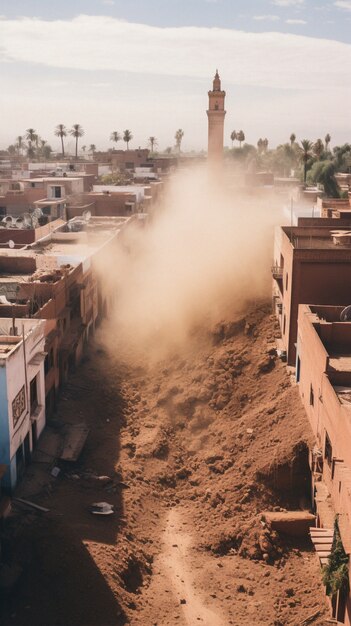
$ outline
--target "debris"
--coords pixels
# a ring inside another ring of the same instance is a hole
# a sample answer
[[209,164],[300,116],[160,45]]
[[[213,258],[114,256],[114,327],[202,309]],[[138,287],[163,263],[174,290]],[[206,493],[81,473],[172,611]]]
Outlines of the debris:
[[113,507],[114,506],[106,502],[99,502],[97,503],[93,503],[90,507],[90,512],[96,515],[110,515],[114,513]]
[[301,622],[301,626],[306,626],[314,621],[320,615],[321,611],[319,610],[309,616],[304,620]]
[[60,459],[67,461],[76,461],[80,455],[82,450],[84,446],[90,430],[84,422],[79,424],[73,424],[65,426],[65,436],[63,449]]
[[23,504],[40,511],[43,512],[48,512],[51,510],[50,509],[40,506],[30,501],[20,498],[13,498],[13,501],[16,502]]
[[59,467],[55,466],[54,466],[51,471],[51,475],[55,478],[57,478],[61,471]]

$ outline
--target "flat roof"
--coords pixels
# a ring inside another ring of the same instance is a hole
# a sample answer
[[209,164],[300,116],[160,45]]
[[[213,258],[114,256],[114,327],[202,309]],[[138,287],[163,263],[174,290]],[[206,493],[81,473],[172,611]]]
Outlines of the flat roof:
[[13,327],[12,318],[0,318],[0,359],[5,359],[9,357],[22,342],[22,327],[26,338],[37,328],[44,328],[45,322],[44,320],[21,318],[20,320],[16,320],[15,325],[18,334],[16,335],[10,334]]

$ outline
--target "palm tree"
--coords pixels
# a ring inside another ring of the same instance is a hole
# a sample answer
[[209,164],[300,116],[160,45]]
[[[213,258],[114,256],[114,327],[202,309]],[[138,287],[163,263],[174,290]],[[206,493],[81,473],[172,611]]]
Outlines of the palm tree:
[[69,132],[71,136],[75,138],[76,145],[75,146],[75,156],[77,159],[78,155],[78,141],[83,135],[84,137],[84,131],[81,125],[79,124],[74,124]]
[[110,141],[112,141],[116,143],[117,144],[121,139],[121,135],[117,132],[119,131],[113,131],[110,136]]
[[178,150],[179,154],[181,150],[181,143],[184,135],[184,131],[182,129],[178,129],[175,134],[176,146]]
[[305,139],[301,141],[300,154],[300,159],[303,163],[304,169],[304,184],[306,184],[307,170],[307,165],[308,161],[313,157],[312,151],[313,149],[313,142],[310,141],[306,139]]
[[290,141],[291,147],[292,147],[296,140],[296,136],[293,132],[290,136]]
[[64,144],[64,137],[68,136],[67,135],[67,131],[66,128],[64,124],[58,124],[56,127],[54,132],[55,136],[60,137],[61,141],[62,156],[63,158],[65,157]]
[[133,137],[131,131],[127,129],[127,130],[124,131],[123,137],[123,141],[126,142],[127,146],[127,150],[129,150],[129,143],[132,139]]
[[42,139],[40,139],[40,146],[39,153],[42,158],[45,158],[46,151],[45,148],[47,144],[47,141]]
[[236,137],[239,142],[239,146],[241,149],[241,145],[244,140],[245,142],[245,135],[243,131],[241,130],[237,133],[237,137]]
[[262,144],[264,152],[267,152],[269,142],[267,138],[265,138],[264,140],[263,138]]
[[230,138],[232,142],[232,149],[233,147],[233,143],[237,138],[237,134],[235,130],[231,132]]
[[91,144],[89,147],[89,152],[91,152],[93,157],[93,159],[96,151],[96,146],[95,144]]
[[328,152],[329,150],[329,145],[331,141],[331,137],[329,133],[327,133],[325,137],[325,151]]
[[21,154],[23,150],[24,145],[23,138],[22,136],[18,136],[16,141],[16,145],[18,152],[18,154]]
[[148,140],[148,143],[150,146],[152,154],[154,151],[154,147],[156,147],[158,145],[157,138],[153,136],[150,136]]
[[86,146],[84,144],[81,149],[83,152],[84,154],[86,150]]
[[324,152],[324,146],[323,142],[319,137],[314,144],[313,149],[314,155],[316,156],[317,160],[320,160]]
[[34,152],[32,144],[35,142],[37,137],[36,132],[33,128],[30,128],[26,130],[26,136],[25,136],[28,142],[27,154],[30,158],[34,156]]

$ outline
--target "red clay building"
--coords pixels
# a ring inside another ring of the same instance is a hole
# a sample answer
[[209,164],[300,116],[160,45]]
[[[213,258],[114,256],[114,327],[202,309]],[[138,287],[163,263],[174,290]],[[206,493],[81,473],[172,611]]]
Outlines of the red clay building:
[[[304,226],[290,227],[281,227],[275,230],[274,263],[272,268],[273,280],[273,295],[274,309],[279,321],[282,335],[281,346],[282,351],[286,352],[287,360],[290,365],[295,365],[296,355],[297,328],[298,308],[299,304],[317,304],[346,305],[350,303],[351,255],[351,237],[347,235],[351,225],[350,221],[327,220],[321,219],[315,220],[303,220]],[[306,224],[313,223],[311,227]]]
[[[297,361],[296,375],[299,385],[299,391],[315,437],[316,443],[310,454],[312,478],[313,497],[317,518],[317,526],[333,531],[334,519],[338,515],[338,523],[344,550],[349,556],[351,552],[351,364],[351,321],[341,321],[340,314],[344,307],[311,305],[301,305],[299,309],[298,322]],[[338,623],[351,624],[351,597],[339,593],[332,599],[333,617],[338,618]],[[327,564],[327,552],[320,552],[322,565]]]

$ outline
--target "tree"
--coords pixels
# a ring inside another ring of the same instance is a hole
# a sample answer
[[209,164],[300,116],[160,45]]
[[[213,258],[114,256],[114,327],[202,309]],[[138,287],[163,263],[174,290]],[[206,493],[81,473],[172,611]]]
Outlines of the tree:
[[322,161],[316,161],[309,172],[308,177],[309,181],[313,183],[318,183],[322,185],[325,193],[327,197],[336,198],[340,198],[340,189],[336,180],[335,176],[336,170],[335,165],[332,161],[328,160]]
[[291,147],[293,146],[296,140],[296,136],[293,132],[290,136],[290,143]]
[[351,165],[351,144],[347,143],[341,146],[337,146],[333,149],[334,157],[334,161],[336,168],[338,172],[349,172]]
[[41,139],[40,142],[40,146],[39,151],[40,155],[43,159],[44,160],[50,159],[52,151],[52,149],[50,145],[48,145],[47,141]]
[[241,145],[244,140],[245,142],[245,135],[243,131],[241,130],[237,133],[237,137],[236,138],[239,142],[239,146],[241,149]]
[[327,563],[323,568],[323,582],[326,587],[326,594],[332,597],[339,592],[345,595],[348,595],[350,587],[349,578],[349,557],[344,548],[340,534],[338,520],[338,516],[336,516],[334,524],[334,533],[331,551]]
[[123,141],[126,142],[127,146],[127,150],[129,150],[129,143],[133,138],[133,136],[130,130],[128,130],[128,129],[124,131],[123,137]]
[[23,138],[22,136],[18,136],[16,140],[16,145],[18,153],[19,154],[21,154],[23,151],[24,145]]
[[267,138],[265,138],[262,143],[264,152],[267,152],[269,142]]
[[329,133],[327,133],[325,137],[325,151],[328,152],[329,150],[329,145],[331,141],[331,137]]
[[158,145],[157,138],[153,136],[150,136],[148,140],[148,145],[149,143],[151,151],[153,154],[154,150],[154,146],[155,147]]
[[14,144],[10,144],[12,145],[8,146],[7,151],[10,156],[15,156],[17,153],[17,146]]
[[184,132],[182,129],[178,129],[175,134],[176,146],[177,149],[180,154],[182,140],[184,136]]
[[324,152],[324,146],[323,142],[320,138],[318,139],[317,139],[313,146],[313,152],[318,161],[319,160],[320,160]]
[[75,137],[75,156],[77,159],[78,155],[78,141],[83,135],[84,137],[84,131],[81,125],[79,124],[74,124],[69,132],[71,136]]
[[93,159],[96,151],[96,146],[95,144],[91,144],[89,147],[89,153],[90,151],[93,157]]
[[233,147],[233,143],[237,138],[237,134],[235,130],[231,132],[230,138],[232,142],[232,149]]
[[261,154],[263,151],[263,140],[264,139],[260,138],[259,139],[257,142],[257,146],[258,154]]
[[63,159],[65,157],[64,144],[64,137],[68,136],[67,135],[67,131],[66,128],[64,124],[58,124],[56,127],[54,132],[55,136],[59,137],[61,141],[61,145],[62,155]]
[[112,141],[116,143],[116,144],[121,140],[121,136],[118,131],[113,131],[110,136],[110,141]]
[[307,172],[308,166],[308,162],[312,159],[313,155],[312,153],[313,147],[313,142],[310,141],[306,139],[305,139],[301,141],[300,154],[300,159],[303,164],[304,172],[304,182],[306,185]]
[[27,156],[31,158],[33,158],[33,157],[35,153],[33,147],[33,142],[35,142],[37,138],[37,136],[36,131],[32,128],[30,128],[26,130],[26,138],[28,142],[27,151]]

